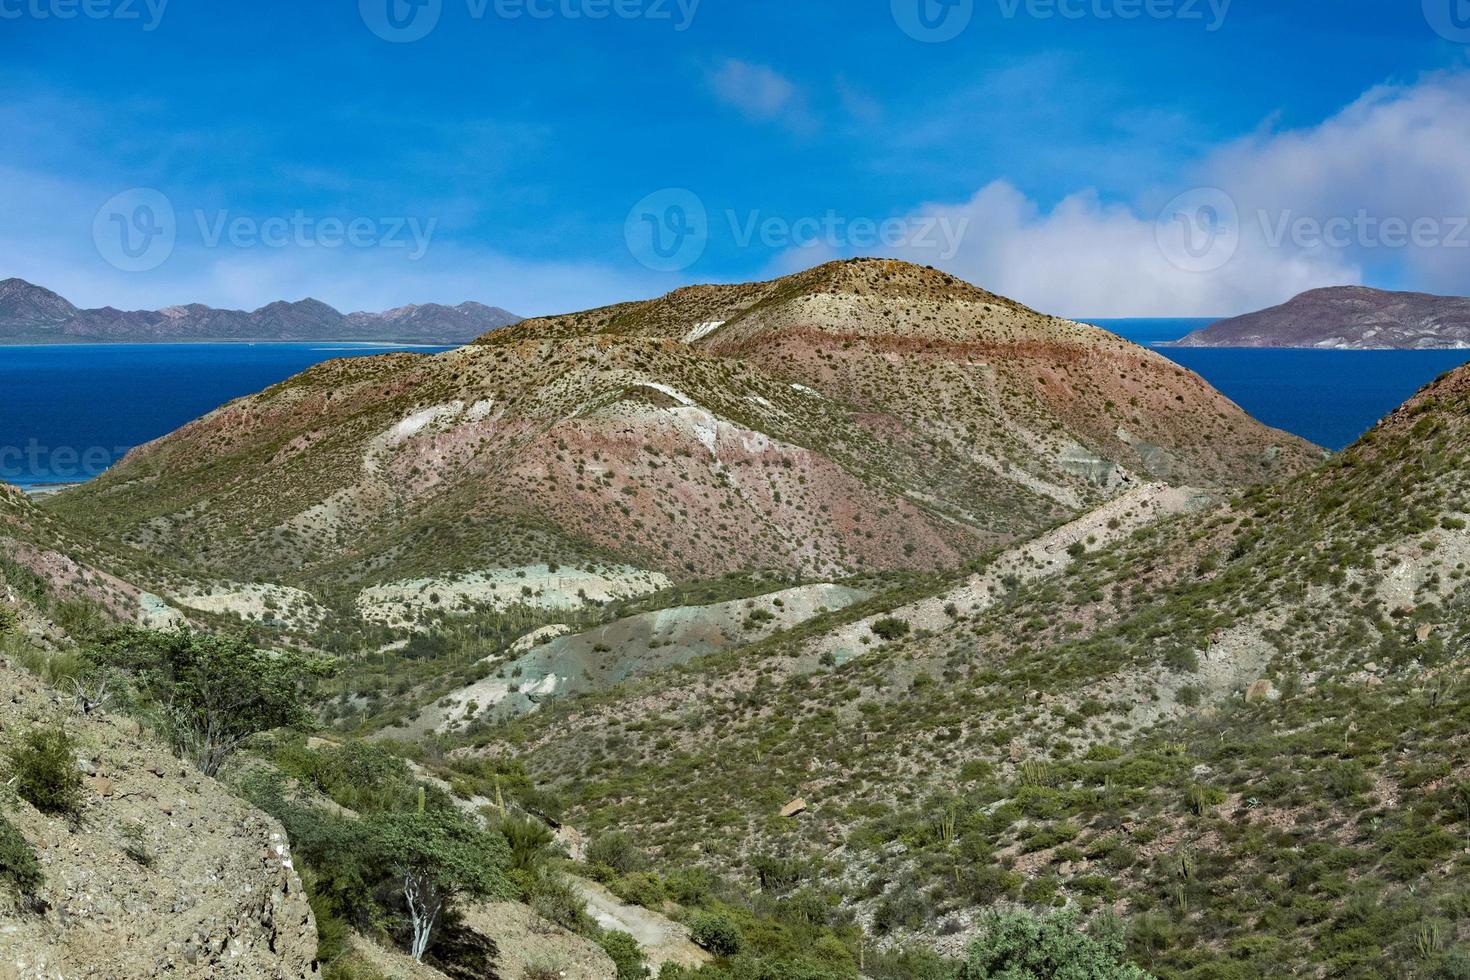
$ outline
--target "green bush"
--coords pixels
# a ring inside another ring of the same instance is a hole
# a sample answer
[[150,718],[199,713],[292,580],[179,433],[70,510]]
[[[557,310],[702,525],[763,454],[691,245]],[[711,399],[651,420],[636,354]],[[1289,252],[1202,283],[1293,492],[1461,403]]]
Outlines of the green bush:
[[660,910],[666,900],[666,892],[662,880],[656,875],[645,872],[635,872],[616,879],[609,888],[619,898],[625,902],[654,910]]
[[1090,980],[1149,980],[1148,973],[1125,961],[1125,942],[1117,931],[1107,931],[1095,937],[1079,930],[1074,913],[1060,913],[1042,916],[1019,911],[991,914],[982,923],[980,933],[970,945],[961,980],[1055,980],[1060,977]]
[[744,945],[743,936],[737,923],[727,915],[717,912],[700,912],[693,917],[690,923],[691,937],[696,944],[717,956],[733,956],[739,953]]
[[641,949],[633,936],[625,932],[613,930],[602,933],[598,938],[599,945],[607,952],[617,968],[617,980],[645,980],[649,971]]
[[4,817],[0,815],[0,881],[10,885],[22,896],[30,898],[43,883],[44,878],[33,849],[17,829]]
[[283,651],[259,649],[244,637],[203,634],[184,629],[162,632],[130,627],[116,631],[89,655],[100,668],[124,672],[179,754],[193,759],[205,774],[213,777],[248,737],[279,728],[307,728],[313,724],[318,682],[333,672],[328,662]]
[[586,902],[563,876],[544,872],[531,884],[526,894],[526,901],[537,915],[570,931],[582,933],[589,930],[593,924],[586,911]]
[[623,875],[641,869],[647,861],[626,833],[618,832],[610,832],[598,836],[589,843],[586,850],[586,863],[594,867],[601,867],[609,869],[617,875]]
[[911,626],[903,620],[893,617],[886,617],[873,623],[871,629],[873,633],[883,640],[891,642],[899,639],[908,634]]
[[16,792],[43,813],[75,817],[82,805],[82,774],[77,765],[74,740],[61,729],[33,729],[24,736],[19,746],[11,750],[10,759]]

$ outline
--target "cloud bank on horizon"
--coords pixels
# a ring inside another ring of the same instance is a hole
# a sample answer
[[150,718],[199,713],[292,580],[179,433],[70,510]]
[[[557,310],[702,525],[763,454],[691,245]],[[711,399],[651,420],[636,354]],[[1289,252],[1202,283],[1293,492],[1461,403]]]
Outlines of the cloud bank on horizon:
[[[996,180],[962,203],[926,207],[920,214],[969,228],[957,255],[935,264],[1042,309],[1066,315],[1103,317],[1229,315],[1273,305],[1311,288],[1358,283],[1456,295],[1470,288],[1470,170],[1459,163],[1470,148],[1470,73],[1446,71],[1407,85],[1379,85],[1319,125],[1296,130],[1262,130],[1215,148],[1171,185],[1155,188],[1133,203],[1108,203],[1093,189],[1079,190],[1046,211],[1007,180]],[[1234,240],[1209,244],[1207,231],[1193,228],[1196,249],[1205,251],[1195,261],[1169,233],[1171,224],[1198,217],[1196,209],[1214,200],[1233,210],[1216,233]],[[905,247],[894,253],[921,262],[934,249]]]

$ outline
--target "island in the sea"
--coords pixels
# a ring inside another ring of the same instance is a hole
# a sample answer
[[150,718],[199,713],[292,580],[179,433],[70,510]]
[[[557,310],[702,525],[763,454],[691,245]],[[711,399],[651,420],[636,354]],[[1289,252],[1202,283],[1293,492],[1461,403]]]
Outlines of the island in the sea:
[[1218,322],[1192,333],[1174,344],[1183,347],[1242,347],[1354,349],[1470,349],[1470,298],[1437,296],[1423,293],[1385,291],[1359,286],[1321,288],[1306,292],[1279,306]]
[[307,299],[296,302],[277,301],[254,311],[219,309],[200,304],[173,306],[154,311],[125,311],[110,307],[81,310],[55,292],[15,277],[0,281],[0,344],[75,343],[307,342],[326,341],[355,341],[442,345],[462,345],[491,330],[517,323],[523,319],[503,309],[469,301],[453,307],[437,304],[410,305],[380,313],[359,312],[344,314],[319,300]]

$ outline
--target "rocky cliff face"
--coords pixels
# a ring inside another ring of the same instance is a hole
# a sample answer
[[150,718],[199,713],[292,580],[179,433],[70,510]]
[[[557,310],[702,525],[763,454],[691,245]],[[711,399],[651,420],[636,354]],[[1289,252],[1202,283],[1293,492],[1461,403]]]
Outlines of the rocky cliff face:
[[6,896],[0,896],[0,976],[21,978],[92,977],[119,980],[136,977],[295,978],[315,976],[316,926],[281,826],[179,761],[120,714],[82,718],[59,694],[0,657],[0,752],[34,726],[63,724],[79,743],[79,764],[86,774],[84,811],[75,823],[45,815],[0,789],[0,809],[35,850],[45,879],[33,908],[19,908]]
[[1254,347],[1356,349],[1454,349],[1470,347],[1470,298],[1435,296],[1421,293],[1387,292],[1363,287],[1338,287],[1309,291],[1280,306],[1216,323],[1181,340],[1176,346],[1195,347]]

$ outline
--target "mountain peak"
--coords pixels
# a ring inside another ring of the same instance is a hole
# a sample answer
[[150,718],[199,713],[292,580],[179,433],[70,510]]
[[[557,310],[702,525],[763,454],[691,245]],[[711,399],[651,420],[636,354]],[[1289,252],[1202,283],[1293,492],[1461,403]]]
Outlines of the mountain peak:
[[52,328],[69,320],[77,314],[77,308],[57,293],[19,278],[9,278],[0,283],[0,338],[12,332],[6,328],[33,329]]

